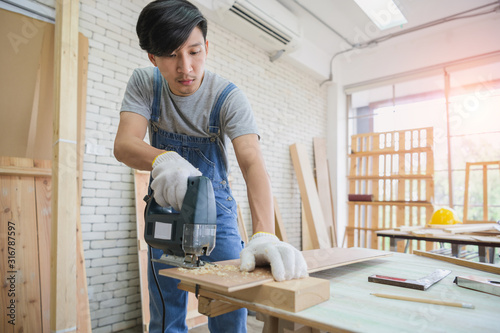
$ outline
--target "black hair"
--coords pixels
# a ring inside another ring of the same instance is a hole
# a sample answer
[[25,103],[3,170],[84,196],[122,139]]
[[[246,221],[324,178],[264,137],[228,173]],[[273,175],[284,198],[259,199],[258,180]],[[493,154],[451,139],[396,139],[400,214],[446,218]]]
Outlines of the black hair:
[[142,49],[156,56],[165,56],[170,54],[184,44],[195,27],[199,27],[206,42],[207,22],[205,18],[196,6],[186,0],[157,0],[150,3],[144,7],[139,16],[136,28],[136,31],[139,38],[139,44]]

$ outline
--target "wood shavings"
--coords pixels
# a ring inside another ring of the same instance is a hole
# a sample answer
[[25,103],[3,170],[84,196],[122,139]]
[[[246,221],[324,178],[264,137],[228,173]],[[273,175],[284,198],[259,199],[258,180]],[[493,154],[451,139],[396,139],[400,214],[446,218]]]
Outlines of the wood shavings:
[[178,268],[178,271],[186,274],[199,275],[215,275],[223,277],[226,277],[231,275],[234,276],[234,272],[245,278],[254,277],[259,277],[265,275],[261,272],[250,272],[240,271],[240,268],[234,265],[216,265],[206,264],[208,265],[198,268],[190,269],[182,268]]

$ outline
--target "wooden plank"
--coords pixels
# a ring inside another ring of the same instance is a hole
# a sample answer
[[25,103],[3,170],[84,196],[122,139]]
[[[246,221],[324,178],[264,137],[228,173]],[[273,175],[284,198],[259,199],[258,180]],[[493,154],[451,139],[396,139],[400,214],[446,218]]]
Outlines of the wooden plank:
[[453,234],[464,233],[477,232],[491,230],[496,230],[495,226],[499,224],[493,223],[483,223],[485,224],[464,225],[460,225],[450,226],[449,228],[446,226],[442,226],[442,228],[445,232]]
[[[327,159],[326,138],[316,137],[313,138],[314,156],[316,176],[316,182],[320,203],[323,213],[326,228],[330,231],[334,226],[332,204],[331,187],[329,173],[328,163]],[[336,246],[335,240],[330,237],[331,233],[328,233],[331,246]]]
[[77,254],[77,296],[77,332],[87,333],[92,331],[89,301],[88,297],[87,280],[81,225],[80,211],[81,203],[84,152],[85,144],[86,108],[87,86],[88,56],[88,39],[83,34],[79,34],[78,55],[78,84],[77,101],[78,108],[77,135],[77,189],[78,193],[77,198],[76,212],[77,220],[76,248]]
[[380,258],[393,255],[391,252],[381,251],[372,249],[358,248],[331,248],[329,249],[303,251],[304,257],[308,265],[308,272],[312,273],[350,264]]
[[430,258],[444,261],[458,265],[492,273],[496,274],[500,274],[500,266],[491,264],[475,262],[463,259],[452,257],[426,252],[415,250],[413,254]]
[[[230,303],[216,300],[208,298],[203,296],[198,296],[198,312],[209,317],[214,317],[236,310],[241,308]],[[190,291],[194,292],[196,288],[190,288],[189,292]]]
[[149,183],[150,174],[149,172],[134,170],[135,207],[136,209],[136,224],[138,244],[139,272],[139,276],[141,295],[141,306],[143,328],[143,332],[148,332],[149,330],[150,315],[149,308],[149,296],[147,272],[148,268],[148,247],[144,239],[144,230],[145,226],[144,215],[146,204],[143,198],[147,195],[147,191]]
[[243,217],[240,205],[238,203],[237,208],[237,219],[240,236],[243,242],[246,244],[248,243],[248,236],[247,231],[245,226]]
[[[34,332],[39,330],[42,325],[41,315],[40,278],[38,252],[36,208],[35,193],[35,182],[33,177],[1,176],[0,181],[0,224],[3,229],[0,233],[0,252],[5,256],[0,262],[0,271],[3,272],[0,296],[1,303],[4,310],[0,320],[0,328],[13,332]],[[28,159],[7,158],[2,161],[9,165],[23,164],[28,163]],[[13,305],[12,312],[7,306]],[[6,316],[13,313],[12,317]]]
[[76,235],[77,169],[76,162],[77,148],[76,141],[77,132],[78,42],[78,25],[79,3],[75,1],[58,1],[56,5],[54,64],[55,73],[54,78],[55,82],[54,99],[55,104],[53,138],[52,221],[51,304],[51,331],[76,331],[77,322],[76,279]]
[[[194,284],[198,284],[209,289],[224,292],[232,292],[261,285],[265,283],[274,281],[269,266],[258,267],[252,272],[240,272],[239,267],[240,259],[221,261],[216,263],[217,267],[213,268],[192,270],[175,268],[160,270],[159,274],[179,279],[184,282]],[[308,266],[308,272],[311,273],[352,263],[390,256],[391,252],[379,251],[370,249],[354,248],[329,248],[304,251],[302,252]]]
[[281,241],[288,242],[288,240],[285,228],[282,219],[276,197],[273,198],[274,206],[275,226],[275,231],[276,235]]
[[[309,319],[296,316],[300,313],[293,313],[288,311],[276,310],[271,307],[265,306],[252,302],[245,301],[216,292],[210,290],[200,289],[199,294],[205,297],[218,300],[225,301],[232,304],[247,308],[249,310],[258,312],[259,319],[264,317],[261,315],[271,315],[267,317],[269,321],[264,324],[263,333],[273,333],[278,332],[278,318],[274,317],[277,311],[280,313],[280,318],[304,324],[305,325],[318,327],[327,331],[332,331],[333,326],[313,323]],[[182,283],[178,284],[180,289],[192,292],[194,290],[192,286]]]
[[52,176],[52,168],[39,168],[31,166],[8,166],[2,164],[0,167],[0,175],[13,176]]
[[[51,227],[51,177],[35,177],[35,187],[37,218],[37,227],[38,253],[40,268],[40,280],[41,290],[40,294],[41,306],[42,332],[50,332],[50,269]],[[37,165],[50,168],[52,161],[37,161]]]
[[332,213],[332,221],[331,234],[332,244],[333,248],[338,246],[337,241],[337,231],[335,219],[334,198],[330,173],[329,171],[330,169],[328,161],[327,160],[328,168],[328,179],[330,187],[330,195],[331,203],[330,201]]
[[301,231],[302,249],[303,251],[308,250],[310,250],[315,249],[314,248],[309,231],[307,217],[306,215],[303,201],[301,199]]
[[[231,292],[226,292],[217,290],[218,293],[244,301],[267,306],[277,309],[293,312],[298,312],[325,301],[330,298],[330,283],[328,280],[312,277],[297,279],[280,282],[270,282],[256,286]],[[179,288],[193,292],[195,291],[194,285],[190,285],[182,282]],[[211,290],[200,285],[200,295],[202,290]]]
[[292,144],[290,148],[291,155],[301,194],[302,199],[304,204],[305,212],[308,224],[308,229],[311,236],[312,243],[314,248],[321,249],[330,247],[330,243],[320,202],[317,189],[315,183],[311,165],[308,158],[305,146],[301,144]]

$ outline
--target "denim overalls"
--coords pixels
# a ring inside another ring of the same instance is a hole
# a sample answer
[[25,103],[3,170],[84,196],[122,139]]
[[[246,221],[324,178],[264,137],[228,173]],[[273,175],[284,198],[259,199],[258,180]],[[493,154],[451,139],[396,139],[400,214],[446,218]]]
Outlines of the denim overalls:
[[[226,168],[221,150],[219,146],[219,120],[220,110],[227,96],[235,87],[231,82],[220,94],[211,112],[209,129],[210,137],[195,137],[163,131],[158,126],[163,78],[157,67],[155,68],[154,81],[154,95],[150,130],[152,130],[152,146],[169,151],[175,151],[201,171],[203,175],[211,179],[215,193],[217,216],[216,246],[209,256],[204,256],[200,259],[207,261],[216,261],[237,259],[243,246],[237,225],[237,209],[228,184]],[[173,267],[148,260],[148,283],[150,299],[150,313],[151,317],[149,329],[152,333],[161,332],[163,311],[160,295],[152,273],[151,264],[154,267],[165,303],[165,333],[187,332],[186,319],[187,292],[179,290],[177,286],[179,280],[159,275],[158,270]],[[219,333],[226,332],[231,333],[246,332],[247,310],[243,308],[238,310],[208,319],[208,325],[211,332]],[[153,258],[159,258],[163,252],[152,248]]]

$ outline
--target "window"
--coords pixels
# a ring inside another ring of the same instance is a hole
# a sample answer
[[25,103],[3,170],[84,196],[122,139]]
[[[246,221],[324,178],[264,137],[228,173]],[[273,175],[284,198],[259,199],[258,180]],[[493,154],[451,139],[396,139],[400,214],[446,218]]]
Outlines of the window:
[[[348,98],[350,105],[348,117],[348,135],[409,129],[427,127],[434,127],[434,206],[454,207],[461,221],[463,216],[466,162],[500,161],[500,61],[479,66],[455,69],[443,68],[441,72],[421,77],[354,92]],[[469,205],[468,220],[483,220],[483,175],[482,170],[472,168],[470,173],[469,190]],[[500,171],[498,166],[489,166],[487,174],[488,196],[488,220],[500,220]]]

